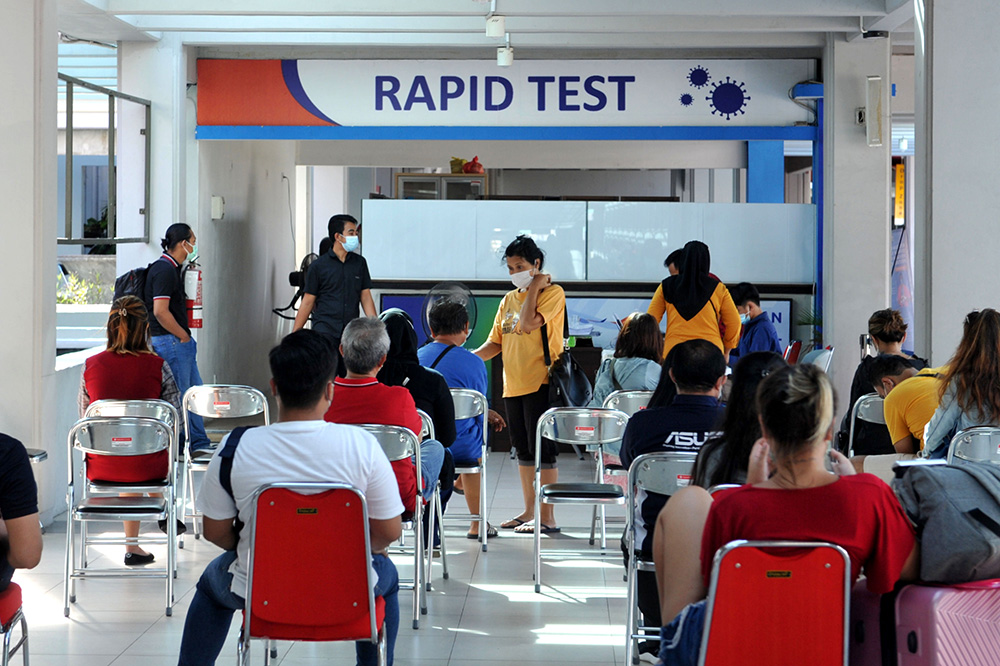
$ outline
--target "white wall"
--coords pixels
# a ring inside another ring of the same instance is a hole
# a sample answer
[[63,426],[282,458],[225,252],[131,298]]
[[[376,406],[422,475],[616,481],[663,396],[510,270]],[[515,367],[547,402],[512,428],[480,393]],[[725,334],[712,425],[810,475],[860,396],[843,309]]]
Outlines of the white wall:
[[312,217],[313,241],[311,251],[316,252],[321,239],[327,236],[328,221],[331,216],[346,212],[346,201],[347,171],[344,167],[332,166],[317,166],[311,167],[312,175]]
[[[200,146],[199,218],[203,220],[199,234],[199,246],[204,274],[203,292],[205,325],[199,336],[199,365],[204,382],[235,383],[255,386],[269,395],[267,353],[287,330],[279,327],[279,318],[271,312],[272,308],[285,306],[295,291],[288,284],[288,273],[296,269],[301,258],[294,256],[289,205],[289,188],[294,198],[296,173],[294,144],[286,142],[202,142]],[[213,195],[224,196],[226,203],[225,218],[210,222],[210,200]],[[286,184],[283,175],[292,181]]]

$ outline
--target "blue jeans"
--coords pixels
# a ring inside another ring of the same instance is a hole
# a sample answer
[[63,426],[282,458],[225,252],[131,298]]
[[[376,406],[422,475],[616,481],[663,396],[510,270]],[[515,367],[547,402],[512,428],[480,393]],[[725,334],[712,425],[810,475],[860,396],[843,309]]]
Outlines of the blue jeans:
[[[170,368],[182,396],[190,387],[202,384],[202,379],[199,372],[196,360],[197,347],[196,342],[193,338],[187,343],[181,343],[177,337],[171,334],[151,336],[151,342],[154,352],[165,360]],[[191,431],[188,435],[192,450],[210,448],[211,444],[205,432],[202,417],[191,413],[190,418],[190,427]]]
[[424,440],[420,445],[421,474],[423,482],[423,497],[428,502],[432,496],[441,472],[445,454],[443,445],[435,440]]
[[[244,599],[231,591],[232,575],[229,571],[230,566],[236,558],[236,551],[226,551],[207,566],[199,581],[185,620],[178,664],[182,666],[207,666],[215,663],[221,651],[230,628],[233,613],[244,608]],[[388,664],[392,665],[399,620],[398,591],[398,575],[392,562],[385,555],[375,555],[371,562],[379,580],[374,589],[375,596],[382,596],[385,602],[385,615],[383,629],[386,635]],[[361,666],[375,666],[377,662],[377,645],[367,641],[357,641],[356,646],[357,663]]]

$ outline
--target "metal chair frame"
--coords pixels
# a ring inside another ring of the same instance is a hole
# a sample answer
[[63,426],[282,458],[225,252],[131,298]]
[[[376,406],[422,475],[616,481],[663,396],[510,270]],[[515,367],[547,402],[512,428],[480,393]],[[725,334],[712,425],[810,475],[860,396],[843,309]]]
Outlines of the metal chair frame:
[[[611,392],[603,401],[602,408],[609,409],[617,409],[627,414],[630,418],[637,412],[646,408],[654,392],[647,390],[627,390],[626,389]],[[595,482],[603,483],[605,475],[614,476],[627,476],[628,470],[623,467],[617,467],[607,468],[604,461],[604,453],[602,444],[602,450],[597,453],[597,463],[598,467],[595,473]],[[594,544],[596,529],[599,520],[603,531],[606,525],[605,507],[595,505],[593,510],[591,535],[589,541],[590,545]]]
[[[440,538],[440,548],[444,580],[449,578],[446,541],[443,528],[443,509],[440,492],[440,481],[436,479],[433,483],[434,489],[427,510],[429,511],[428,530],[425,564],[426,570],[424,576],[425,591],[431,591],[432,566],[434,549],[433,542],[433,535],[437,524]],[[436,439],[434,427],[432,418],[424,410],[416,409],[421,419],[420,439]],[[419,458],[419,446],[416,452]]]
[[414,541],[413,551],[414,561],[414,575],[412,580],[400,579],[399,588],[413,590],[413,611],[412,628],[418,630],[420,615],[427,612],[426,596],[423,583],[424,571],[424,550],[421,529],[423,505],[423,495],[422,471],[419,453],[419,436],[407,428],[401,426],[378,424],[358,424],[358,426],[372,434],[386,454],[390,462],[410,458],[415,460],[417,492],[414,514],[409,521],[403,521],[403,534],[400,539],[400,548],[405,550],[405,536],[407,531],[411,531]]
[[[174,576],[176,572],[176,517],[177,513],[175,464],[176,458],[176,439],[173,428],[163,421],[154,418],[130,417],[94,417],[81,419],[70,430],[68,436],[67,532],[64,577],[64,616],[69,617],[70,604],[76,600],[75,581],[81,578],[110,578],[115,577],[166,578],[166,616],[172,615]],[[167,544],[167,562],[165,568],[131,570],[125,569],[88,569],[87,549],[89,544],[114,544],[131,545],[138,542],[124,537],[88,537],[86,524],[90,521],[115,522],[130,520],[167,520],[167,533],[166,537],[143,537],[144,542]],[[76,502],[74,448],[94,455],[133,456],[168,450],[167,474],[162,483],[104,484],[88,481],[85,476],[86,457],[80,465],[83,476],[81,501]],[[77,561],[74,566],[74,525],[77,521],[81,523],[81,542]],[[163,498],[131,497],[117,497],[121,492],[138,493],[160,492]]]
[[954,435],[949,445],[947,456],[947,464],[983,463],[1000,465],[1000,427],[990,426],[975,426],[961,430]]
[[480,522],[480,538],[482,552],[487,552],[487,540],[484,536],[488,528],[487,511],[486,472],[488,453],[488,421],[487,416],[489,408],[487,399],[483,394],[471,389],[461,388],[451,388],[450,390],[455,407],[455,421],[482,417],[483,440],[479,465],[462,467],[456,465],[455,474],[480,474],[480,509],[478,514],[468,515],[448,515],[447,519],[469,519]]
[[[238,663],[242,666],[248,663],[250,658],[250,641],[255,637],[251,635],[251,614],[253,594],[253,581],[255,550],[257,535],[256,508],[265,494],[269,491],[279,489],[289,490],[302,494],[314,494],[332,490],[343,490],[353,493],[361,503],[363,515],[366,562],[370,562],[372,557],[370,534],[368,530],[368,511],[366,498],[361,491],[347,484],[329,483],[276,483],[263,485],[256,490],[252,502],[255,509],[254,519],[251,525],[249,553],[247,567],[247,583],[244,618],[237,649]],[[379,630],[376,617],[374,588],[370,565],[367,569],[368,583],[368,603],[371,632],[370,640],[378,646],[378,666],[384,666],[387,662],[387,639],[384,631]],[[272,658],[276,657],[269,638],[263,638],[265,645],[265,664],[270,664]]]
[[[29,662],[28,643],[28,627],[23,612],[23,605],[13,613],[11,617],[0,629],[3,634],[3,652],[0,656],[0,666],[8,666],[12,657],[20,648],[24,666],[28,666]],[[21,630],[21,638],[11,649],[10,645],[14,628],[19,623]],[[21,594],[21,588],[15,583],[10,583],[3,594]]]
[[829,347],[824,349],[815,349],[808,352],[799,358],[799,363],[806,363],[815,365],[825,372],[829,372],[835,348]]
[[[263,393],[256,388],[240,385],[213,384],[193,386],[184,393],[181,403],[182,407],[185,436],[183,455],[182,519],[192,518],[195,539],[200,539],[201,534],[200,513],[195,506],[194,472],[206,472],[211,456],[207,455],[192,458],[190,447],[191,434],[190,423],[190,412],[203,417],[219,419],[242,418],[263,414],[264,425],[270,425],[268,402]],[[183,537],[179,542],[179,547],[183,549]],[[232,408],[235,400],[237,402],[236,409]]]
[[637,571],[655,572],[655,566],[652,560],[642,559],[636,545],[636,534],[637,524],[635,518],[639,490],[670,496],[689,483],[681,484],[681,476],[691,476],[697,453],[665,451],[640,455],[632,463],[628,471],[626,514],[626,545],[629,554],[626,578],[627,584],[626,650],[625,664],[638,664],[637,644],[640,639],[659,640],[659,627],[642,626],[639,622],[638,611],[638,590]]
[[[707,655],[712,629],[712,617],[718,592],[720,570],[724,562],[728,561],[728,557],[744,548],[774,548],[829,549],[835,552],[835,558],[842,558],[844,570],[842,586],[844,603],[842,634],[843,646],[843,666],[848,665],[849,619],[851,580],[851,564],[847,552],[841,547],[835,544],[823,542],[780,541],[760,541],[734,540],[719,549],[714,556],[705,611],[705,619],[697,666],[706,666]],[[761,612],[767,612],[766,608]]]
[[855,425],[858,420],[864,421],[870,423],[886,425],[884,414],[884,399],[874,392],[862,396],[856,401],[851,413],[849,437],[848,442],[848,457],[854,456]]
[[[534,524],[534,577],[536,593],[541,591],[541,504],[573,503],[578,504],[623,505],[625,501],[624,494],[619,486],[612,484],[594,483],[590,484],[551,484],[541,485],[541,451],[543,438],[548,438],[558,443],[582,444],[589,450],[603,451],[603,444],[621,439],[629,419],[628,415],[618,410],[564,407],[548,409],[538,420],[535,437]],[[573,496],[567,496],[567,485],[571,485],[594,492],[605,492],[607,497],[595,497],[591,494],[579,493]],[[606,536],[602,526],[601,550],[606,551]]]

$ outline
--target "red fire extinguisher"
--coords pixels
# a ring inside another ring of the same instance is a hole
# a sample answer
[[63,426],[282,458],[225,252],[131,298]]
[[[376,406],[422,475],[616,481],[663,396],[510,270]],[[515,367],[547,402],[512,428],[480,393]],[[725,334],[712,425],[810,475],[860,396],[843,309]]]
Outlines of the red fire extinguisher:
[[202,312],[203,308],[202,291],[202,272],[197,263],[189,264],[185,270],[184,277],[184,283],[186,299],[186,306],[188,313],[188,325],[190,329],[199,329],[203,327],[203,317]]

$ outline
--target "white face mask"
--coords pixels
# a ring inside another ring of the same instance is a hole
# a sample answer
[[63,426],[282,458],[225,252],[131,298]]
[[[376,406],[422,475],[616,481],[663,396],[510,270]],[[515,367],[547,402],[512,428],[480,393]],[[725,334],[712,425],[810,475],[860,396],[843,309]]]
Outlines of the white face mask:
[[531,283],[533,279],[532,270],[528,270],[515,273],[510,275],[511,281],[516,288],[521,289],[526,289]]

